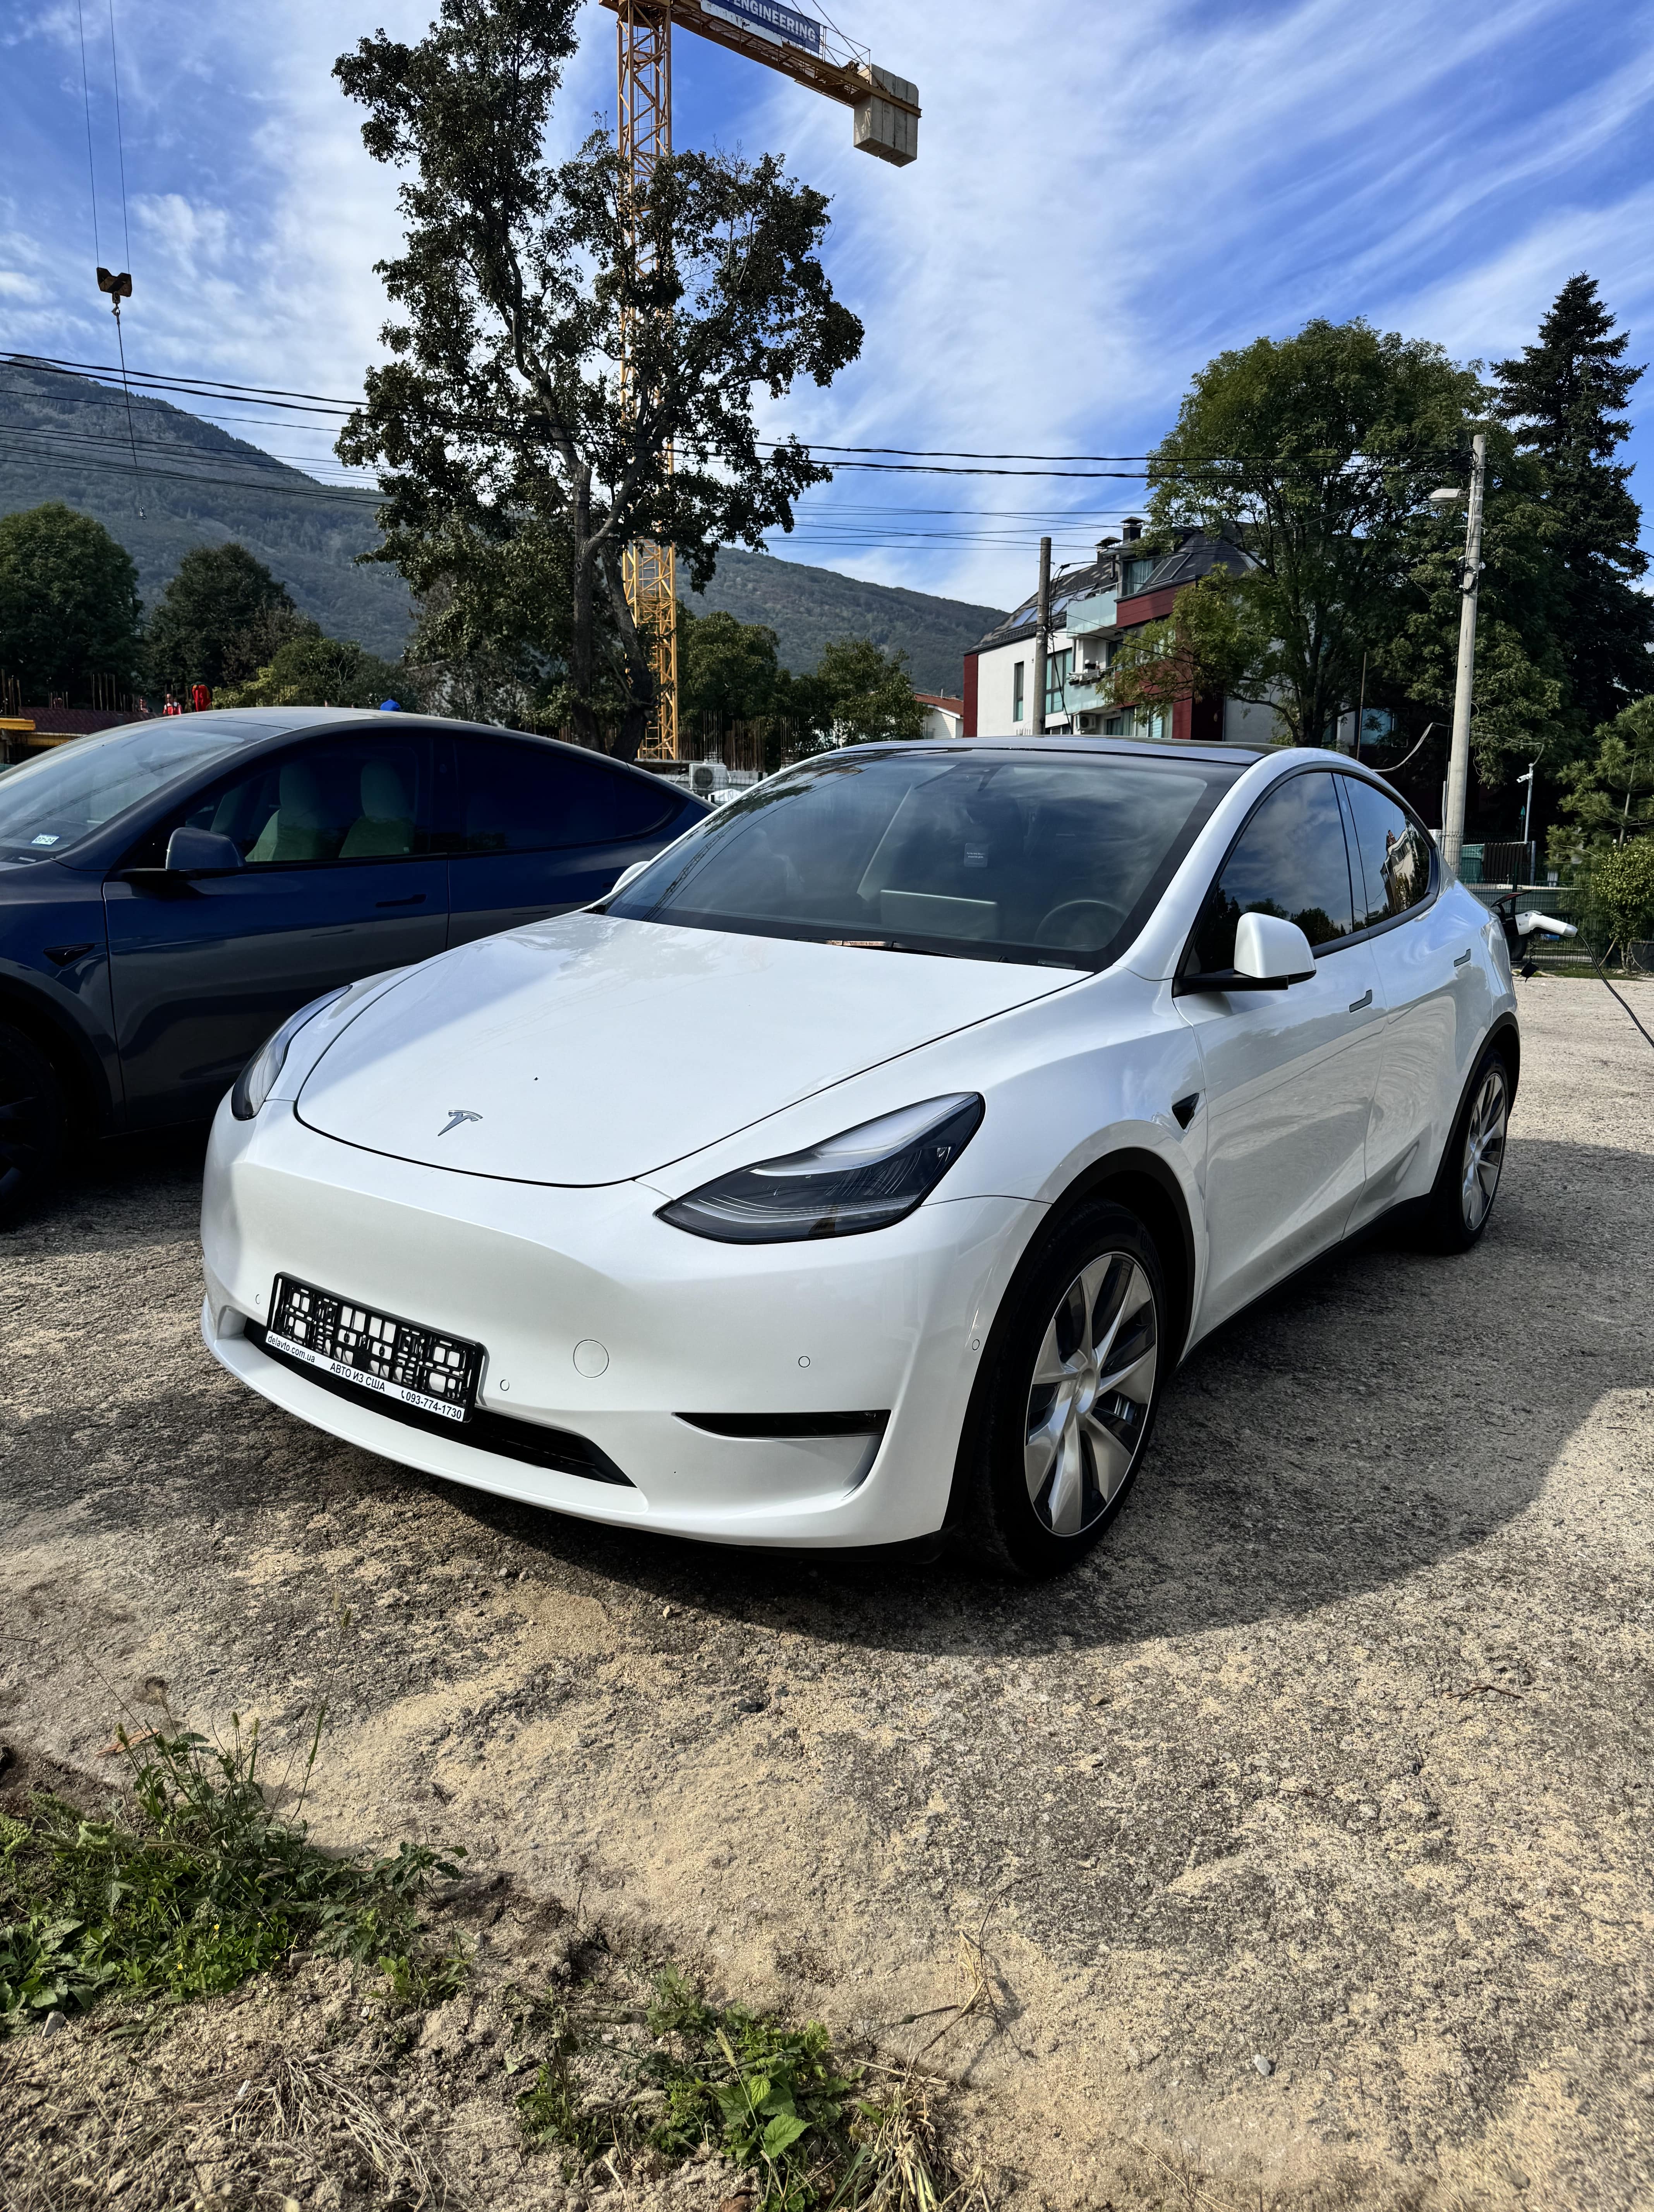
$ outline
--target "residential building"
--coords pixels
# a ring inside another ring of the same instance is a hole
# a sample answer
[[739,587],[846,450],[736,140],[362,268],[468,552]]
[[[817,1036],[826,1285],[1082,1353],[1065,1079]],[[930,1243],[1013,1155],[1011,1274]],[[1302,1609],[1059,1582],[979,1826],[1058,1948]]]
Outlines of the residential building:
[[[1257,744],[1269,741],[1275,724],[1273,709],[1230,699],[1179,699],[1166,713],[1116,712],[1108,705],[1104,678],[1120,640],[1130,631],[1170,613],[1178,592],[1219,566],[1238,574],[1251,565],[1251,556],[1233,539],[1197,530],[1182,530],[1172,551],[1157,553],[1142,545],[1141,521],[1130,518],[1120,538],[1100,542],[1094,563],[1052,577],[1045,691],[1045,730],[1187,742]],[[963,710],[966,735],[1028,734],[1034,729],[1033,679],[1037,594],[1025,602],[966,656]]]
[[964,733],[964,700],[943,695],[915,694],[927,711],[921,733],[924,738],[957,738]]

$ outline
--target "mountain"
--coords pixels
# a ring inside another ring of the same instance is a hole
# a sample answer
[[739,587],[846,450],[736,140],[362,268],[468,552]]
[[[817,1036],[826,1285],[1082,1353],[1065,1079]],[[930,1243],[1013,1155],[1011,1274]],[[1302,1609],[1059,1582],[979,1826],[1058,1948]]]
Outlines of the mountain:
[[133,421],[139,467],[134,471],[124,398],[117,386],[29,366],[14,359],[0,361],[0,514],[58,499],[99,520],[125,546],[137,565],[143,601],[153,605],[188,549],[237,538],[287,585],[298,607],[333,635],[354,638],[386,658],[399,655],[412,622],[407,588],[394,569],[354,567],[354,556],[376,542],[373,500],[330,488],[207,422],[149,394],[133,393]]
[[1006,618],[1001,611],[896,587],[863,582],[833,571],[726,547],[719,555],[718,570],[705,595],[684,595],[695,612],[725,610],[744,623],[762,623],[778,633],[780,662],[796,674],[814,667],[825,644],[836,638],[865,635],[885,650],[906,649],[915,688],[958,696],[961,690],[964,653]]
[[[100,520],[134,556],[146,605],[155,601],[190,547],[236,538],[284,581],[299,607],[334,636],[352,637],[386,658],[400,653],[413,622],[407,589],[395,569],[354,563],[376,540],[372,498],[324,484],[202,418],[151,394],[133,392],[133,427],[139,466],[134,470],[124,394],[109,383],[39,368],[15,356],[0,359],[0,514],[58,499]],[[781,662],[796,673],[812,668],[830,639],[862,635],[889,651],[906,650],[917,688],[956,695],[961,687],[963,653],[1003,619],[1001,611],[848,578],[833,571],[726,548],[707,592],[688,599],[697,613],[719,609],[777,631]]]

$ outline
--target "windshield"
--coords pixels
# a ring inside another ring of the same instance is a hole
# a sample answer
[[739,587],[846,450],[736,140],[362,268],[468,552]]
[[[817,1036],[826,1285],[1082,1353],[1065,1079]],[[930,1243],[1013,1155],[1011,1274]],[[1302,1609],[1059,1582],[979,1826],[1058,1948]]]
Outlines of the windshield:
[[1105,965],[1136,933],[1213,806],[1243,765],[1104,756],[985,756],[952,750],[870,756],[850,749],[768,781],[654,862],[606,904],[609,915],[687,927],[1073,968]]
[[58,857],[106,822],[192,769],[269,733],[269,724],[232,721],[208,714],[159,720],[68,742],[0,775],[0,861],[15,862]]

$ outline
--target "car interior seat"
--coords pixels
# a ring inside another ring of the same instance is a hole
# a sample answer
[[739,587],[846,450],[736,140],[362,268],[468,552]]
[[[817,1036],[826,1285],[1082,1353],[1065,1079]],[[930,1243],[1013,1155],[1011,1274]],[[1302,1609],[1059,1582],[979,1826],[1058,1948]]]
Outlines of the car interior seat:
[[329,860],[336,854],[336,831],[329,831],[318,779],[312,768],[304,762],[288,762],[279,769],[278,804],[246,856],[251,863]]
[[346,834],[340,849],[340,858],[406,855],[413,850],[414,820],[403,775],[387,761],[369,761],[361,769],[360,787],[361,812]]

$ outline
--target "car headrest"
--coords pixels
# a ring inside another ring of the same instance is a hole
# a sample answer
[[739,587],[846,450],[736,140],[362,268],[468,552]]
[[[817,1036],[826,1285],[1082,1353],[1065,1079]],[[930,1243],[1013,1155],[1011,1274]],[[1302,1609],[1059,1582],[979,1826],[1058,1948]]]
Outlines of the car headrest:
[[365,764],[360,775],[360,797],[362,815],[375,823],[406,820],[410,811],[402,776],[395,768],[385,761],[373,761]]

